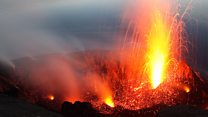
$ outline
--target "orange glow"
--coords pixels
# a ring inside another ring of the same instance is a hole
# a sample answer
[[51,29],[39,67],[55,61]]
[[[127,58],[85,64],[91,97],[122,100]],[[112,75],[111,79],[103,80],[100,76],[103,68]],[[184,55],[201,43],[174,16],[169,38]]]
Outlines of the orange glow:
[[[190,88],[179,84],[186,84],[186,81],[193,77],[191,70],[185,63],[180,62],[184,60],[182,55],[186,47],[183,35],[184,31],[183,30],[184,25],[181,17],[177,10],[175,11],[170,2],[162,0],[140,0],[143,1],[139,4],[141,8],[137,10],[137,7],[128,13],[135,11],[130,18],[130,22],[128,28],[121,46],[118,50],[106,52],[106,55],[95,51],[84,53],[84,64],[86,61],[86,65],[79,64],[83,67],[83,71],[87,71],[83,79],[84,83],[87,82],[86,87],[83,91],[84,94],[80,100],[85,101],[90,101],[93,105],[99,109],[100,104],[105,104],[113,108],[116,106],[120,106],[125,108],[134,110],[152,107],[157,104],[165,104],[170,105],[176,103],[178,98],[181,98],[179,91],[190,93]],[[79,98],[69,97],[66,101],[73,102],[78,101]],[[83,93],[81,89],[79,93]],[[85,70],[89,68],[89,71]],[[99,103],[95,102],[99,100]]]
[[157,88],[163,81],[164,79],[164,75],[166,68],[167,65],[166,65],[169,55],[170,42],[169,39],[169,30],[167,25],[160,13],[161,12],[156,12],[153,17],[153,20],[149,35],[148,36],[148,61],[150,69],[151,84],[153,89]]
[[186,93],[189,93],[190,92],[190,88],[187,86],[185,86],[184,89]]
[[51,94],[48,98],[52,101],[56,98],[52,95]]
[[105,104],[113,108],[114,107],[115,107],[114,103],[112,99],[112,97],[107,97],[107,99],[106,97],[104,101],[105,103]]

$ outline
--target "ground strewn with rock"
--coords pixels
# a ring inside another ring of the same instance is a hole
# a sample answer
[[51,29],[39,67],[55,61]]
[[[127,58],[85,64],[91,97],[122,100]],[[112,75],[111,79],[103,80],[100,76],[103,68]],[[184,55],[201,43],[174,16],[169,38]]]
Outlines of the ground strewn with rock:
[[37,105],[30,104],[21,100],[11,97],[8,96],[3,94],[0,94],[0,117],[63,117],[60,114],[53,112],[47,110],[41,107],[35,106]]

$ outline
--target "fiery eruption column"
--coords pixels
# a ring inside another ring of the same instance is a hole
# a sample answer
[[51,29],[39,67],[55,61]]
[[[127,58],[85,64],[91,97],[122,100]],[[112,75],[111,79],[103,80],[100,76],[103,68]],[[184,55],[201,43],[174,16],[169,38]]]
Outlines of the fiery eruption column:
[[[133,44],[134,43],[132,51],[131,50],[134,59],[135,57],[139,59],[138,61],[144,61],[145,67],[145,74],[147,74],[149,80],[151,85],[151,88],[154,89],[156,88],[165,80],[166,76],[166,72],[168,68],[168,64],[170,60],[177,58],[178,49],[176,48],[180,48],[179,38],[180,34],[181,33],[179,29],[181,28],[180,22],[178,22],[176,17],[177,11],[172,11],[171,6],[174,2],[169,0],[166,1],[162,0],[141,0],[138,2],[139,8],[137,12],[136,10],[137,15],[132,17],[135,19],[133,25],[134,23],[134,30],[132,40]],[[139,68],[140,72],[143,68]],[[144,60],[140,59],[142,59],[144,55]],[[137,54],[139,55],[134,55]]]
[[151,73],[150,74],[152,88],[157,88],[157,87],[164,79],[164,75],[165,73],[167,60],[169,59],[169,51],[170,45],[169,30],[167,27],[166,21],[164,20],[159,11],[156,11],[153,16],[153,20],[149,35],[148,34],[148,39],[147,44],[148,42],[148,53],[147,51],[148,60],[147,60],[150,65],[147,67],[150,67]]

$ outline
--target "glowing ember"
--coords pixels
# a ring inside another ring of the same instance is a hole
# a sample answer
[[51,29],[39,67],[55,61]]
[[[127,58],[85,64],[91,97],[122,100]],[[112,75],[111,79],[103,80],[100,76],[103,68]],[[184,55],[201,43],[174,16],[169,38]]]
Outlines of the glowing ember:
[[115,107],[114,103],[112,99],[112,97],[107,97],[104,101],[106,105],[107,105],[113,108],[114,107]]
[[184,89],[186,93],[189,93],[190,92],[190,88],[188,86],[184,86]]
[[52,95],[51,95],[47,97],[52,101],[56,98]]

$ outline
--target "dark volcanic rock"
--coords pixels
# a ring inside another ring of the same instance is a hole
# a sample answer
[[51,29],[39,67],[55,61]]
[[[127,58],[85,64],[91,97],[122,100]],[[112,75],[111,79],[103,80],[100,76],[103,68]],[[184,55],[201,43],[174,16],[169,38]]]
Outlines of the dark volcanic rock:
[[64,116],[65,117],[155,117],[157,113],[160,109],[161,108],[163,108],[168,107],[162,104],[154,106],[150,108],[138,110],[132,110],[124,109],[124,108],[120,106],[114,107],[116,108],[111,108],[112,110],[112,112],[108,113],[100,113],[100,112],[95,110],[90,103],[86,102],[78,102],[78,101],[73,104],[70,102],[64,102],[62,105],[62,113]]
[[57,113],[53,112],[51,112],[43,108],[33,105],[17,99],[15,98],[10,97],[6,95],[0,94],[0,117],[63,117]]
[[200,109],[192,106],[186,105],[179,105],[171,107],[164,109],[163,108],[160,112],[159,110],[158,117],[208,117],[208,111],[206,110]]
[[123,108],[119,106],[115,107],[112,113],[110,114],[99,113],[98,111],[94,110],[91,104],[86,102],[77,102],[74,104],[73,104],[69,102],[64,102],[62,105],[62,114],[66,117],[208,117],[208,111],[193,106],[185,105],[180,105],[169,107],[166,106],[162,104],[154,106],[149,108],[138,110],[133,110],[123,109]]
[[66,117],[99,117],[102,115],[100,114],[95,110],[93,108],[91,104],[87,102],[80,102],[78,101],[73,104],[69,102],[64,102],[62,105],[62,114]]

